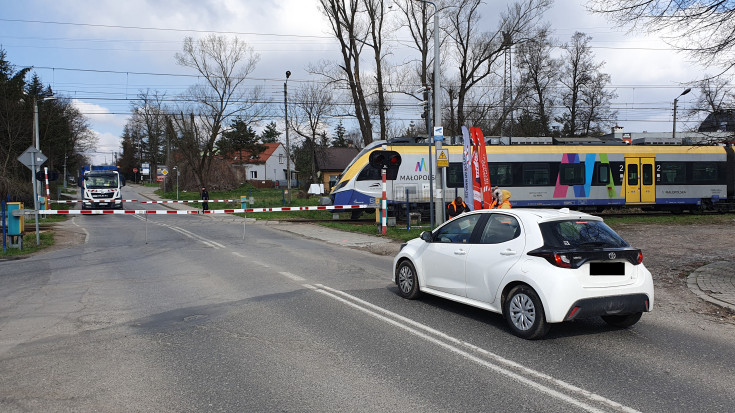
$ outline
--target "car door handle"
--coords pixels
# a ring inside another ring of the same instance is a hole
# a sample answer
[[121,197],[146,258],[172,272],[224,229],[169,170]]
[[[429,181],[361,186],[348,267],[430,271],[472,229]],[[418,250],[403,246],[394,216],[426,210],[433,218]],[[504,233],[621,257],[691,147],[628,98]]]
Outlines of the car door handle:
[[459,250],[454,251],[454,255],[466,255],[467,252],[464,250],[461,249]]
[[499,253],[502,255],[507,256],[516,255],[516,251],[509,249],[506,250]]

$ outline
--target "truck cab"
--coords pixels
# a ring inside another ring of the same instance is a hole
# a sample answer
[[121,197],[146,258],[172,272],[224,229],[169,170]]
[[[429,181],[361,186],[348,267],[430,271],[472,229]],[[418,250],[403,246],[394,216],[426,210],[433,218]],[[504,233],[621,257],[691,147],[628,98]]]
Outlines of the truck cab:
[[79,184],[82,194],[82,209],[93,209],[97,208],[106,209],[123,209],[122,196],[122,188],[125,184],[124,178],[117,169],[93,169],[87,171],[80,177]]

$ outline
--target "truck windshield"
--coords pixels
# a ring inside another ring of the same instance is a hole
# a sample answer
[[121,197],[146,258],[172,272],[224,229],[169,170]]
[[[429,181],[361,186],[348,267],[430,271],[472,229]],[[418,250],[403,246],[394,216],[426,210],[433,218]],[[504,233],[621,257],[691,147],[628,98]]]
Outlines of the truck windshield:
[[85,178],[86,188],[118,188],[118,179],[117,174],[102,174],[100,175],[91,175]]

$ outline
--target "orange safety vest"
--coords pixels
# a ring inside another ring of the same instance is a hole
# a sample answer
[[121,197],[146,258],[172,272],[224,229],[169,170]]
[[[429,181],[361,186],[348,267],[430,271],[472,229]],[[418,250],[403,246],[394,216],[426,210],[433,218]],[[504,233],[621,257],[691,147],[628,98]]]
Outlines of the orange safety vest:
[[[448,206],[448,214],[450,219],[458,215],[459,215],[458,210],[458,206],[455,201],[452,201]],[[463,211],[467,209],[467,207],[466,203],[462,202]],[[450,213],[452,212],[452,206],[454,207],[453,212],[454,210],[454,214]]]

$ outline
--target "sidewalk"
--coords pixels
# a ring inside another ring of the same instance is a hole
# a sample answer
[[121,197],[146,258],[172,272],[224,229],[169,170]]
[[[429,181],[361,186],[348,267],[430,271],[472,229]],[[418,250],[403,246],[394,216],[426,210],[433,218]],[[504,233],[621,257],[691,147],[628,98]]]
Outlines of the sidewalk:
[[[246,218],[249,224],[274,225],[280,230],[291,232],[310,238],[320,240],[334,244],[357,248],[363,248],[382,255],[390,255],[398,252],[400,243],[386,238],[364,234],[341,231],[316,225],[276,221],[260,221],[250,218]],[[692,292],[704,300],[735,312],[735,262],[716,262],[711,264],[701,267],[690,274],[687,279],[687,285]],[[155,188],[136,185],[141,196],[154,200],[163,200],[153,192]],[[180,210],[187,209],[201,209],[191,206],[199,204],[160,204],[168,208]]]

